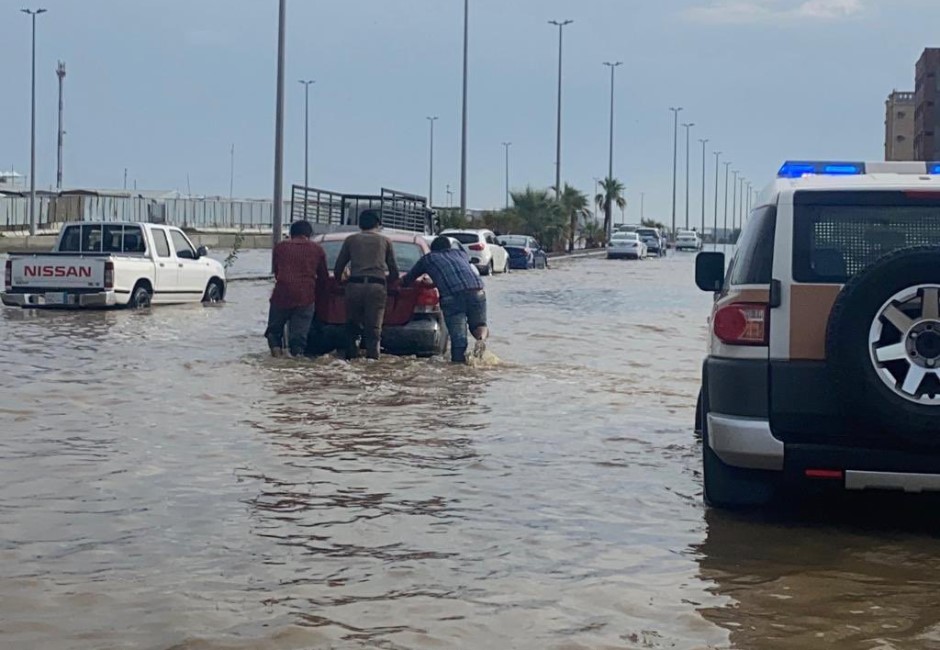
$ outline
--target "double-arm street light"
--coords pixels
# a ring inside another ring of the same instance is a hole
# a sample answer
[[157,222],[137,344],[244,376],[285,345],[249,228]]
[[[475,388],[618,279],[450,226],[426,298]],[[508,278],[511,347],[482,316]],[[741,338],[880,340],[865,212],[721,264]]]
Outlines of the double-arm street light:
[[564,27],[572,23],[574,20],[554,21],[549,21],[550,24],[558,27],[559,38],[558,57],[558,73],[557,106],[556,143],[556,172],[555,183],[556,199],[560,199],[562,189],[561,186],[561,143],[562,121],[562,75],[563,53],[563,31]]
[[676,231],[676,219],[677,197],[677,168],[678,146],[678,120],[680,112],[684,110],[682,107],[672,107],[668,109],[674,113],[674,136],[673,159],[673,177],[672,200],[672,221],[671,225],[672,235],[674,238]]
[[20,10],[31,17],[32,23],[32,58],[31,89],[31,155],[29,217],[30,221],[29,226],[30,235],[36,235],[37,227],[35,208],[36,192],[35,188],[36,168],[36,20],[37,16],[48,10],[40,8],[35,10],[29,9]]

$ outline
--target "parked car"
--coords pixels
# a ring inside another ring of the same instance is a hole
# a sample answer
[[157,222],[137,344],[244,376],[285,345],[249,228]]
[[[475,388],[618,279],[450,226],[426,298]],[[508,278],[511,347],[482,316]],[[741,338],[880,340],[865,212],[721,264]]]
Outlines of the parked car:
[[677,251],[687,250],[698,251],[702,249],[703,242],[696,231],[679,231],[676,238],[675,246]]
[[607,259],[629,258],[638,260],[646,258],[648,254],[647,246],[641,239],[637,232],[619,232],[613,234],[607,249]]
[[[390,283],[381,341],[382,350],[388,354],[427,357],[442,354],[446,349],[448,336],[440,306],[440,297],[437,289],[421,282],[403,289]],[[307,353],[314,356],[326,354],[344,346],[346,333],[346,316],[343,284],[333,277],[331,272],[327,290],[316,296],[316,315],[308,338]],[[423,235],[385,232],[385,236],[391,239],[399,270],[403,274],[408,272],[421,257],[431,251]],[[352,233],[340,232],[317,236],[313,239],[325,249],[328,268],[333,269],[344,240]]]
[[[446,237],[450,242],[452,249],[460,250],[465,255],[469,262],[470,256],[468,249],[459,241],[452,237]],[[423,238],[429,246],[438,237],[433,235],[424,235]],[[471,267],[478,277],[480,275],[478,267],[474,264],[471,264]]]
[[702,435],[704,496],[709,505],[725,508],[755,506],[821,492],[888,492],[915,494],[940,492],[940,175],[940,164],[919,162],[794,161],[785,163],[748,218],[730,264],[722,252],[701,252],[696,259],[696,285],[714,295],[699,410]]
[[482,275],[490,275],[494,273],[505,273],[510,271],[509,254],[498,242],[496,236],[492,231],[484,229],[476,230],[445,230],[439,234],[456,239],[466,246],[470,255],[471,263],[475,264]]
[[648,253],[661,258],[667,254],[667,242],[665,237],[658,228],[642,227],[636,230],[643,242],[647,245]]
[[499,242],[509,254],[509,263],[511,269],[544,269],[548,267],[548,257],[546,252],[535,238],[527,235],[507,235],[499,238]]
[[147,223],[115,222],[66,223],[60,231],[55,248],[50,252],[10,253],[5,265],[5,286],[0,298],[4,305],[28,308],[59,308],[148,307],[152,304],[215,302],[223,300],[226,288],[226,275],[222,264],[208,257],[208,248],[195,246],[179,228]]

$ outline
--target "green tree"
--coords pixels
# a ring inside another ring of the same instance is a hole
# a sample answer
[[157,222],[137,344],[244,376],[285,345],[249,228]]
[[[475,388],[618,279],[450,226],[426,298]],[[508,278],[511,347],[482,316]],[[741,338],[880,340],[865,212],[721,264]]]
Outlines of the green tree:
[[560,209],[567,222],[567,239],[568,251],[573,252],[576,238],[578,235],[578,225],[583,217],[587,217],[590,213],[590,199],[586,194],[566,183],[558,200]]
[[606,234],[603,230],[600,223],[594,220],[586,222],[581,230],[580,237],[584,242],[585,248],[592,249],[600,247],[606,240]]
[[548,189],[537,189],[527,186],[524,190],[511,193],[513,204],[512,211],[516,218],[515,230],[534,236],[545,246],[552,250],[558,250],[559,243],[564,250],[565,235],[567,230],[567,220],[559,205],[551,196]]
[[438,211],[438,221],[440,226],[440,230],[453,229],[464,229],[468,228],[470,224],[468,219],[464,216],[458,208],[443,209]]
[[612,221],[612,210],[615,205],[622,210],[626,208],[627,203],[624,196],[625,188],[624,184],[617,179],[608,177],[601,181],[602,193],[597,194],[595,200],[597,204],[604,212],[604,224],[603,231],[605,234],[609,232]]
[[653,219],[643,219],[641,222],[641,226],[651,228],[656,228],[660,230],[660,232],[665,234],[667,232],[667,228],[664,224]]

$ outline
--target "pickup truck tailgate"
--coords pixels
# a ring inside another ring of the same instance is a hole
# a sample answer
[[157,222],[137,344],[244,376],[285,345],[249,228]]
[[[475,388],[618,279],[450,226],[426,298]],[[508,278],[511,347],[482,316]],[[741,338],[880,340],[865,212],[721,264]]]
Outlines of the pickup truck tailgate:
[[59,289],[90,289],[103,287],[105,278],[105,259],[74,256],[36,255],[38,256],[11,257],[12,267],[12,284],[14,289],[32,289],[36,290]]

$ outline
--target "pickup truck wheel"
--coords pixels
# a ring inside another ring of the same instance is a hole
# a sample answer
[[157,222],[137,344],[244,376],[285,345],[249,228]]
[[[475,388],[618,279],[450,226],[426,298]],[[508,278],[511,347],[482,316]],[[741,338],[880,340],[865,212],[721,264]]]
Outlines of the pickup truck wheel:
[[128,306],[133,309],[145,309],[151,307],[152,297],[151,293],[146,286],[138,285],[133,290]]
[[218,303],[223,301],[224,294],[224,290],[222,285],[219,281],[213,280],[208,285],[203,298],[203,303]]

